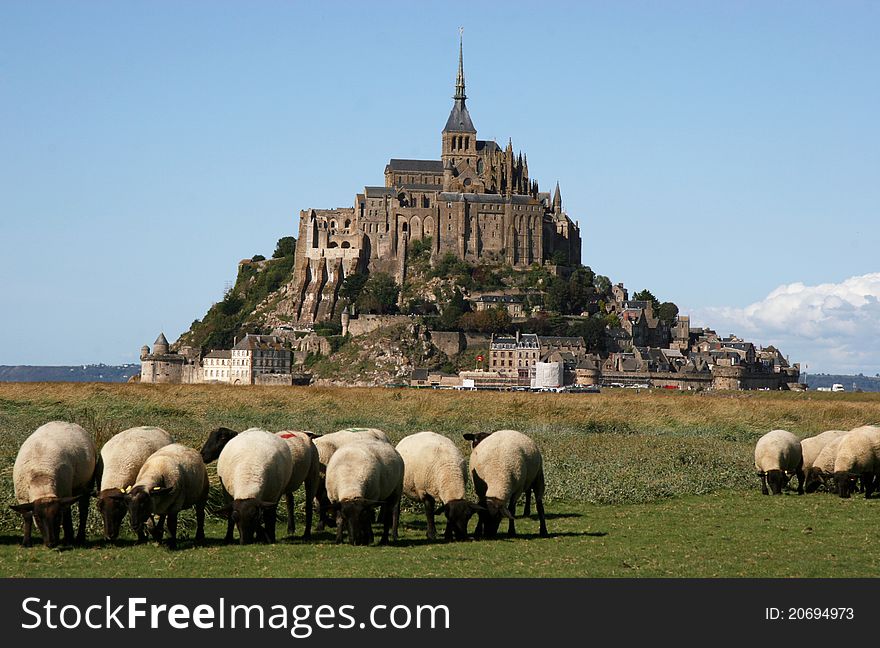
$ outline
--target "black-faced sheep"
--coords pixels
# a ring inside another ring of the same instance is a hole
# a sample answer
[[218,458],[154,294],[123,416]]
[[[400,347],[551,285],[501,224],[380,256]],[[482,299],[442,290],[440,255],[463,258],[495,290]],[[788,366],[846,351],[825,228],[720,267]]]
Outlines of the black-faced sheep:
[[494,537],[503,516],[509,519],[508,536],[516,535],[514,519],[516,503],[520,495],[531,490],[534,494],[540,522],[540,536],[547,536],[543,499],[545,487],[542,456],[535,442],[527,436],[514,430],[500,430],[479,440],[471,453],[470,466],[479,505],[483,508],[478,513],[479,517],[475,537]]
[[[84,543],[88,510],[88,502],[96,475],[96,448],[91,436],[80,426],[72,423],[54,421],[41,426],[26,439],[19,450],[13,469],[14,491],[18,504],[10,507],[23,515],[23,546],[30,546],[33,523],[35,519],[45,547],[54,547],[60,542],[60,531],[63,524],[65,542]],[[75,540],[70,507],[74,502],[78,502],[79,523]]]
[[797,475],[798,481],[798,494],[804,494],[803,485],[804,479],[802,450],[800,440],[794,435],[784,430],[773,430],[761,437],[756,444],[755,453],[755,466],[761,479],[762,491],[765,495],[769,494],[768,485],[774,495],[780,495],[791,474]]
[[159,516],[153,532],[153,538],[161,543],[166,521],[169,533],[168,548],[176,549],[177,535],[177,519],[179,511],[195,506],[197,525],[195,537],[197,543],[204,542],[204,526],[205,508],[209,492],[209,481],[207,471],[199,452],[180,444],[170,444],[159,449],[148,458],[141,468],[133,486],[126,490],[124,496],[128,507],[132,525],[139,538],[145,537],[144,526],[153,515]]
[[293,465],[290,451],[285,440],[268,431],[257,429],[249,429],[232,438],[224,447],[218,459],[217,472],[220,479],[226,504],[218,513],[228,519],[226,542],[232,542],[234,524],[238,529],[241,544],[251,543],[255,539],[274,543],[278,501],[290,481]]
[[311,538],[311,531],[314,500],[318,493],[320,477],[320,467],[318,451],[313,441],[314,436],[311,432],[287,430],[276,433],[288,444],[293,463],[293,467],[290,480],[285,490],[285,494],[288,517],[288,533],[293,536],[295,529],[294,493],[303,484],[305,493],[305,509],[306,519],[303,539]]
[[838,495],[842,498],[848,498],[855,488],[856,480],[860,479],[865,492],[865,497],[869,498],[874,491],[876,479],[880,476],[880,428],[873,426],[862,426],[851,431],[845,436],[838,447],[834,465],[834,479]]
[[336,543],[342,543],[344,532],[348,532],[350,544],[359,545],[369,544],[373,541],[372,526],[373,516],[372,507],[381,505],[380,516],[383,523],[382,545],[388,543],[390,528],[393,540],[397,539],[400,500],[403,487],[404,463],[399,453],[388,443],[372,439],[362,439],[340,446],[330,459],[326,472],[326,488],[331,510],[335,512],[337,528]]
[[442,503],[441,509],[446,515],[447,523],[444,535],[446,540],[463,540],[467,538],[467,524],[478,507],[464,499],[467,479],[467,463],[455,443],[446,437],[429,431],[424,431],[406,437],[399,442],[396,448],[404,461],[404,475],[403,492],[407,497],[424,505],[427,521],[427,537],[432,540],[436,539],[435,504]]
[[157,427],[143,426],[129,429],[115,435],[104,444],[100,453],[102,467],[97,502],[97,507],[103,519],[104,535],[107,540],[114,540],[118,537],[122,521],[127,511],[124,499],[124,490],[134,484],[141,468],[149,457],[157,450],[172,443],[171,436],[164,430]]
[[845,436],[836,436],[822,448],[817,457],[813,460],[812,464],[805,472],[805,480],[804,489],[806,493],[813,493],[821,487],[823,487],[830,492],[836,492],[836,486],[833,479],[834,465],[838,449],[844,437]]

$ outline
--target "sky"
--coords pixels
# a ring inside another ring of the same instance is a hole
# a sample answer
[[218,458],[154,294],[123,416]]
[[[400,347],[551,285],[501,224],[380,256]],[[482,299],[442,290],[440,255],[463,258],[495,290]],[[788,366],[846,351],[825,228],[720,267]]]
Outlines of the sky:
[[811,371],[880,373],[880,124],[880,39],[878,2],[349,2],[6,2],[0,3],[0,282],[0,364],[132,363],[161,330],[173,341],[221,297],[241,258],[271,254],[279,237],[296,234],[299,209],[349,206],[364,185],[381,185],[389,157],[439,159],[441,130],[452,107],[460,26],[464,28],[464,58],[469,110],[481,139],[494,139],[528,155],[530,174],[548,191],[559,181],[565,209],[582,227],[582,262],[634,291],[646,288],[692,315],[692,323],[775,345]]

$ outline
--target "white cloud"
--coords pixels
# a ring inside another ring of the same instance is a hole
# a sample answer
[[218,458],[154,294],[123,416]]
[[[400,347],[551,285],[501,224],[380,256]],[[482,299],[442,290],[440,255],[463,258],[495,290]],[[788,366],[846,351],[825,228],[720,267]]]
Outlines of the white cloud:
[[763,299],[744,307],[709,307],[693,310],[692,321],[694,326],[708,326],[723,334],[734,333],[763,345],[774,344],[791,357],[793,362],[809,365],[809,371],[873,374],[880,371],[880,273],[871,273],[852,277],[838,283],[829,283],[812,286],[796,283],[779,286]]

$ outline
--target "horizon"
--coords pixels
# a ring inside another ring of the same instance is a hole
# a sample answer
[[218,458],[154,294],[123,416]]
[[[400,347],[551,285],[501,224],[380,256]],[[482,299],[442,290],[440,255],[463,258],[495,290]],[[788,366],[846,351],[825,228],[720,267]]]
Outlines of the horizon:
[[[252,7],[219,1],[210,5],[10,3],[0,6],[5,63],[0,114],[8,125],[0,158],[0,231],[10,250],[0,276],[10,295],[0,334],[0,364],[46,366],[137,363],[140,347],[162,332],[174,340],[220,299],[241,258],[271,254],[279,237],[297,235],[299,209],[348,206],[365,185],[380,184],[389,158],[439,159],[441,128],[452,104],[461,20],[433,3],[411,16],[401,2],[367,6],[341,3],[317,7],[271,2]],[[808,373],[880,373],[880,345],[875,335],[880,307],[880,273],[871,253],[880,241],[880,132],[875,115],[880,89],[873,80],[880,54],[873,32],[880,6],[874,3],[710,6],[684,1],[663,9],[646,3],[541,6],[541,24],[515,10],[501,17],[491,4],[475,4],[463,24],[468,106],[480,139],[514,140],[545,192],[559,180],[566,212],[581,226],[583,264],[636,292],[645,288],[691,315],[693,324],[779,348]]]

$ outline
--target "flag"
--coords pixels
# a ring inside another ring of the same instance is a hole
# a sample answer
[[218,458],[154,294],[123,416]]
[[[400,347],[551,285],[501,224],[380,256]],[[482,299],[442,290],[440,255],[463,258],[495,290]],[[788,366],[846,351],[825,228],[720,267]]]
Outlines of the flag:
[[476,361],[478,362],[482,362],[484,359],[483,355],[479,355],[476,357]]

